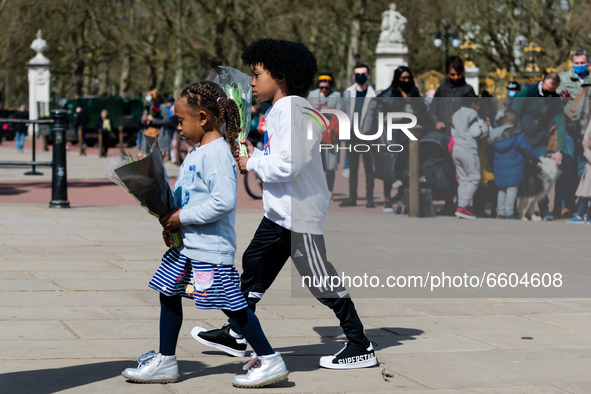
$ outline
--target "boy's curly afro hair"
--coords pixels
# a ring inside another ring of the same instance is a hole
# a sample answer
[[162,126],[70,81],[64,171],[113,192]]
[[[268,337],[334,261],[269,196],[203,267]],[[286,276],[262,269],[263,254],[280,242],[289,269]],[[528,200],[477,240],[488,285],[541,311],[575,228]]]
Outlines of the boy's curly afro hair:
[[285,78],[290,95],[306,96],[314,81],[315,74],[317,73],[317,64],[315,56],[312,53],[304,44],[285,40],[278,40],[266,38],[255,41],[249,45],[243,53],[241,57],[246,66],[261,64],[264,68],[270,72],[273,77],[281,79]]

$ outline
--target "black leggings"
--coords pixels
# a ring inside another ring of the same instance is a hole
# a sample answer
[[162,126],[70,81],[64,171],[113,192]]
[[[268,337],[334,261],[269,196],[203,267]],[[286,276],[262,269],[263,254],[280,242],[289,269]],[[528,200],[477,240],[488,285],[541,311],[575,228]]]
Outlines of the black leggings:
[[[160,292],[161,313],[160,320],[160,348],[159,352],[163,355],[168,356],[175,355],[176,346],[183,319],[182,300],[182,296],[166,296]],[[275,353],[268,341],[263,332],[258,319],[254,313],[248,308],[237,311],[222,310],[230,319],[232,325],[238,327],[248,342],[258,355],[269,355]]]

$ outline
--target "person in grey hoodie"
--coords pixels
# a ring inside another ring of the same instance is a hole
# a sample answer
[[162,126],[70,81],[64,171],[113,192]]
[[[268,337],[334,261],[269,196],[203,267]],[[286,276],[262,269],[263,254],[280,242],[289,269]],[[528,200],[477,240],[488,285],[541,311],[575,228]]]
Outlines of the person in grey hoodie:
[[475,219],[475,215],[467,209],[468,206],[478,187],[481,178],[477,139],[484,136],[488,133],[489,124],[478,117],[479,104],[477,96],[467,97],[462,99],[462,105],[452,116],[452,123],[451,132],[454,142],[452,153],[453,160],[459,180],[458,193],[458,204],[455,214],[458,218]]

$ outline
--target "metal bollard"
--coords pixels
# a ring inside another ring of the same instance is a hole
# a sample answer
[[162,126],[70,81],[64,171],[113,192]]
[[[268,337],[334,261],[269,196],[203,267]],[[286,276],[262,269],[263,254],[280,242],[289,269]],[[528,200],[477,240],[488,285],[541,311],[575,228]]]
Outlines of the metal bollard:
[[104,153],[104,149],[103,144],[104,143],[103,134],[102,132],[99,132],[98,135],[99,157],[105,157],[107,156],[102,153]]
[[67,198],[67,177],[66,154],[66,137],[65,135],[67,127],[66,121],[68,114],[66,110],[51,110],[51,117],[53,120],[53,157],[52,180],[52,199],[49,204],[49,208],[69,208],[70,204]]
[[43,126],[42,130],[43,146],[43,150],[45,151],[49,151],[47,139],[47,126]]
[[419,197],[420,190],[419,189],[419,174],[420,170],[419,159],[419,140],[409,140],[409,199],[408,204],[410,217],[419,217],[420,212],[419,207],[420,198]]
[[118,129],[118,136],[119,146],[121,154],[124,154],[123,141],[123,126],[119,126]]

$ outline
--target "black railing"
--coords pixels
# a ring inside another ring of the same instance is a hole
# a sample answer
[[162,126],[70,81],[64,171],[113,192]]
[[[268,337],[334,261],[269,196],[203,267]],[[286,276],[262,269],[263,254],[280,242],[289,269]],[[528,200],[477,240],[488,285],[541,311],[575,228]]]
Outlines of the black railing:
[[[32,161],[0,161],[0,166],[32,166],[32,170],[24,174],[27,175],[43,175],[35,170],[37,166],[41,166],[52,167],[52,199],[48,206],[52,208],[61,208],[70,206],[67,198],[67,184],[66,161],[66,143],[65,138],[67,111],[63,110],[53,110],[51,113],[51,119],[45,120],[0,119],[0,123],[24,123],[33,125],[32,154]],[[53,124],[53,144],[52,161],[48,162],[36,161],[36,124]]]
[[36,124],[53,124],[53,119],[36,120],[18,119],[0,119],[0,123],[20,123],[31,124],[33,125],[32,132],[32,161],[0,161],[0,166],[32,166],[32,170],[24,174],[27,175],[41,175],[43,174],[35,170],[37,166],[44,166],[51,167],[53,162],[40,162],[36,161]]

